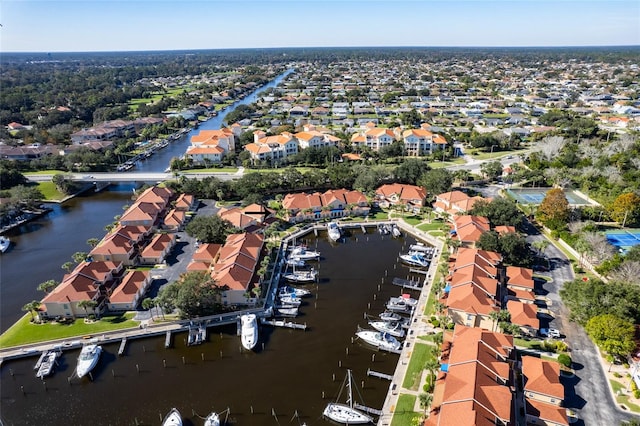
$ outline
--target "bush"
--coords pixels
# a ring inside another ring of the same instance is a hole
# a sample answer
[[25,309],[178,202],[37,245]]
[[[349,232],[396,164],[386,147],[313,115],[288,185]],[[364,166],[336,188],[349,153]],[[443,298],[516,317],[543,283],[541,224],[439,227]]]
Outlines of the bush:
[[621,378],[623,376],[620,373],[616,372],[615,373],[614,371],[613,376],[617,378]]
[[566,354],[560,354],[558,357],[558,362],[562,365],[568,368],[570,368],[572,362],[570,356]]
[[640,399],[640,390],[637,390],[633,392],[633,394],[636,399]]

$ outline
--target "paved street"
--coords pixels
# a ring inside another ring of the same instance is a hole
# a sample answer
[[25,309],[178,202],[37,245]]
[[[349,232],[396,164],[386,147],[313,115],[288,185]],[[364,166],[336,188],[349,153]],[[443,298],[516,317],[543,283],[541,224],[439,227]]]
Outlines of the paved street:
[[[582,327],[573,322],[569,321],[569,312],[560,299],[559,292],[565,282],[574,279],[573,271],[568,260],[562,251],[551,244],[546,249],[544,253],[550,264],[550,271],[542,274],[550,276],[552,280],[544,285],[544,289],[548,291],[547,297],[552,301],[549,307],[555,317],[548,327],[557,328],[565,338],[571,349],[571,355],[576,375],[572,378],[562,378],[566,393],[565,406],[574,409],[578,414],[579,420],[575,425],[606,425],[617,426],[623,421],[633,418],[630,414],[625,413],[617,407],[609,387],[597,348],[591,341]],[[545,238],[534,226],[527,222],[526,231],[528,235],[527,239],[530,243]]]

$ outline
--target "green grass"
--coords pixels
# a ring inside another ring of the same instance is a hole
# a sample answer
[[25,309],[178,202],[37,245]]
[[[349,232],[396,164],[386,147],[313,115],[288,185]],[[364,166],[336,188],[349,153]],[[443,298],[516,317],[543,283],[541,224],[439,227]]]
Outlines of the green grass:
[[50,201],[56,201],[63,200],[66,196],[65,194],[61,193],[53,182],[49,181],[50,182],[38,182],[38,188],[42,193],[44,195],[44,199]]
[[[245,169],[245,173],[282,173],[288,168],[271,168],[269,169]],[[294,167],[298,172],[303,173],[303,174],[312,170],[317,170],[317,169],[310,167]]]
[[433,161],[429,162],[429,166],[433,169],[445,168],[450,166],[464,164],[465,160],[462,158],[457,158],[451,161]]
[[213,167],[215,168],[195,169],[182,170],[181,173],[187,174],[192,173],[236,173],[239,169],[235,167]]
[[387,220],[388,218],[388,213],[385,211],[378,211],[374,213],[369,215],[369,219],[372,220]]
[[407,389],[418,390],[421,375],[425,364],[432,356],[432,346],[424,344],[415,344],[412,352],[410,361],[403,382],[403,387]]
[[46,170],[31,172],[25,172],[22,174],[26,176],[33,175],[47,175],[64,174],[69,172],[59,170],[55,170],[49,169],[51,170]]
[[40,324],[34,324],[30,323],[31,314],[26,314],[6,331],[0,337],[0,348],[4,348],[52,340],[99,334],[109,331],[138,327],[138,322],[132,320],[136,313],[127,313],[123,315],[102,317],[104,318],[91,324],[85,324],[83,319],[78,319],[69,324],[48,323]]
[[434,222],[430,223],[424,223],[416,227],[420,230],[425,232],[432,231],[442,231],[445,226],[448,230],[449,226],[445,225],[441,222]]
[[403,217],[403,220],[407,223],[413,226],[415,226],[423,221],[423,219],[421,216],[411,215],[412,216],[407,216]]
[[417,424],[419,417],[420,419],[421,414],[414,411],[416,400],[416,395],[400,394],[398,398],[397,406],[395,407],[393,417],[391,422],[391,426],[411,426]]
[[637,414],[640,413],[640,406],[634,403],[630,402],[630,396],[626,395],[621,395],[616,397],[616,399],[619,404],[623,404],[631,411]]

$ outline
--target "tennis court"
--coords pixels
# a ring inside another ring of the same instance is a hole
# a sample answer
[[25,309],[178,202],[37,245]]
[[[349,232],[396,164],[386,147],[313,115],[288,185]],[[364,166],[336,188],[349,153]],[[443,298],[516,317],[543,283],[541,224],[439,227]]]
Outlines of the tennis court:
[[608,242],[616,247],[623,253],[624,253],[632,247],[636,245],[640,244],[640,229],[630,229],[628,230],[612,230],[605,233]]
[[[551,188],[513,188],[506,191],[513,196],[519,203],[528,204],[540,204],[546,195],[546,194]],[[589,205],[590,203],[584,198],[580,196],[571,190],[565,190],[564,192],[569,204],[576,205]]]

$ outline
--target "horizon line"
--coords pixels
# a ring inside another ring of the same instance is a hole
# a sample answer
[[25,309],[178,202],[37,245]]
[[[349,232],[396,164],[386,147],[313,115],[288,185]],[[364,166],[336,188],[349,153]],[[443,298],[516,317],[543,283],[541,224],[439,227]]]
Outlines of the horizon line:
[[66,54],[101,53],[126,53],[181,52],[212,51],[249,50],[292,50],[315,49],[428,49],[558,49],[623,48],[640,48],[640,44],[596,44],[592,45],[481,45],[436,45],[432,46],[422,45],[411,45],[349,46],[292,46],[270,47],[238,47],[216,48],[187,48],[165,49],[146,49],[118,50],[68,51],[64,50],[54,51],[0,51],[0,55],[9,54],[51,54],[55,53]]

